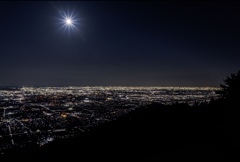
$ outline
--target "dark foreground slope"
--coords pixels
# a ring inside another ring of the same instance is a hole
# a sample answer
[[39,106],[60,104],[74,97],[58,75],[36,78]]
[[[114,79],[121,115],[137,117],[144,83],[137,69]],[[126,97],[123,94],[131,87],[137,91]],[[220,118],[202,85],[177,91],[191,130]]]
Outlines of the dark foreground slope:
[[211,160],[232,160],[238,157],[236,152],[239,144],[238,136],[239,134],[236,122],[232,112],[226,111],[226,104],[215,102],[208,105],[203,105],[191,107],[184,104],[177,104],[169,106],[165,106],[160,104],[153,104],[147,107],[140,108],[126,115],[121,117],[117,120],[100,126],[82,134],[75,138],[54,142],[39,148],[34,147],[23,150],[14,150],[1,156],[1,160],[27,160],[31,161],[35,160],[39,161],[46,160],[71,160],[84,161],[103,160],[116,161],[120,160],[143,161],[149,161],[153,160],[157,161],[174,160],[192,160],[196,161]]

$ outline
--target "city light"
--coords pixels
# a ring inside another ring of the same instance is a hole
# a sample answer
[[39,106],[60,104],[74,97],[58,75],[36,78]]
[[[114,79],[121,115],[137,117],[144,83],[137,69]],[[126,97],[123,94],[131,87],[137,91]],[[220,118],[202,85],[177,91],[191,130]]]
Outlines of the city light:
[[94,127],[102,123],[112,121],[119,117],[132,111],[142,106],[146,106],[154,102],[161,103],[166,105],[174,103],[174,102],[185,103],[192,105],[196,102],[209,102],[211,98],[216,98],[219,96],[214,92],[218,88],[205,87],[201,88],[197,87],[119,87],[115,86],[109,87],[99,87],[25,87],[7,90],[0,90],[0,112],[2,115],[0,122],[1,137],[8,137],[6,141],[0,145],[0,149],[4,149],[23,146],[21,143],[32,143],[36,133],[39,137],[37,142],[35,141],[37,145],[42,146],[56,139],[70,138],[88,130],[89,128]]

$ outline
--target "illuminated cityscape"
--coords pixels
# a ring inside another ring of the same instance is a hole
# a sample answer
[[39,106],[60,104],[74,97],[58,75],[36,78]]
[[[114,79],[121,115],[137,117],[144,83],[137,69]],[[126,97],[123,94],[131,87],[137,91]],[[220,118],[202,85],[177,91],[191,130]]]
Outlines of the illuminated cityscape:
[[240,134],[239,126],[240,102],[240,29],[240,2],[235,1],[100,1],[1,1],[0,6],[1,25],[0,30],[0,131],[0,161],[69,161],[78,159],[84,161],[230,161],[240,157],[236,153],[240,144],[239,138]]
[[185,103],[192,105],[195,103],[207,102],[218,97],[216,93],[217,88],[206,87],[202,88],[196,87],[37,87],[2,87],[0,91],[0,142],[1,140],[0,150],[4,150],[17,147],[25,147],[30,144],[35,144],[40,146],[57,139],[63,139],[76,136],[78,134],[89,130],[89,128],[94,127],[102,123],[115,120],[118,117],[140,107],[154,103],[171,104],[176,102],[181,103]]

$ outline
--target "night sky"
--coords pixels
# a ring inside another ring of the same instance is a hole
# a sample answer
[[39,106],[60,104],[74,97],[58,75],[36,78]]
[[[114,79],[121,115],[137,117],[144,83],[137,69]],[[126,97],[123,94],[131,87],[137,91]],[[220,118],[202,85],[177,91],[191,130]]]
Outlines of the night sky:
[[[63,2],[49,2],[0,2],[0,86],[213,86],[218,87],[225,77],[240,70],[240,3],[227,1],[213,2],[166,2],[145,2],[141,1],[123,2],[99,2],[95,1]],[[69,30],[64,30],[61,18],[64,14],[72,13],[76,20],[75,24],[76,28]]]

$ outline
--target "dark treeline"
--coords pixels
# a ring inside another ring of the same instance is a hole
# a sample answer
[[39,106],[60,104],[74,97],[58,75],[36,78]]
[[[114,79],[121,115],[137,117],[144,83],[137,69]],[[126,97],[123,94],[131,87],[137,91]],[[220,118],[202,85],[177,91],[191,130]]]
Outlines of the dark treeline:
[[221,91],[222,97],[209,103],[196,104],[192,106],[185,104],[180,104],[176,103],[171,105],[165,105],[154,103],[146,107],[142,107],[123,116],[114,121],[100,125],[87,132],[81,134],[77,137],[53,142],[39,148],[35,146],[22,149],[11,150],[0,157],[3,160],[27,160],[31,161],[52,160],[69,160],[86,161],[101,160],[116,161],[120,160],[143,161],[172,161],[170,160],[178,161],[183,160],[188,161],[192,160],[197,161],[226,161],[238,159],[239,135],[239,119],[240,97],[239,93],[240,81],[240,71],[226,78],[221,86]]

